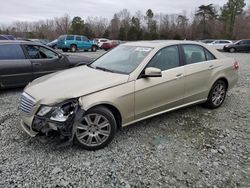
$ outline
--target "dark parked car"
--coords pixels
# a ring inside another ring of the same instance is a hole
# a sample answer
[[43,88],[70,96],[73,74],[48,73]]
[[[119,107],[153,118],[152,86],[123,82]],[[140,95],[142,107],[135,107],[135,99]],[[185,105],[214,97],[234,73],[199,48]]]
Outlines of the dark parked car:
[[229,52],[233,53],[234,52],[246,51],[250,51],[250,39],[243,39],[245,40],[241,40],[229,45],[224,46],[223,50]]
[[15,37],[11,35],[0,35],[0,40],[15,40]]
[[93,60],[85,57],[75,56],[71,56],[63,55],[46,46],[39,43],[30,42],[26,41],[18,41],[2,40],[0,43],[0,88],[8,88],[13,87],[24,86],[33,80],[41,76],[61,70],[81,65],[88,64]]

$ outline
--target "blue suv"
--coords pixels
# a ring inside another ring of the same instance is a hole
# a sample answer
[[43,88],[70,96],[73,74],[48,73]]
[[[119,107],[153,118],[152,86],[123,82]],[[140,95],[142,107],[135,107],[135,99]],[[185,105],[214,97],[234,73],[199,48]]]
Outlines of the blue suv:
[[63,35],[59,37],[57,43],[57,47],[58,49],[62,49],[63,52],[67,52],[69,49],[71,52],[75,52],[79,49],[82,49],[88,51],[86,50],[92,49],[90,50],[94,52],[98,49],[98,45],[95,42],[90,40],[86,37],[85,36],[73,35]]

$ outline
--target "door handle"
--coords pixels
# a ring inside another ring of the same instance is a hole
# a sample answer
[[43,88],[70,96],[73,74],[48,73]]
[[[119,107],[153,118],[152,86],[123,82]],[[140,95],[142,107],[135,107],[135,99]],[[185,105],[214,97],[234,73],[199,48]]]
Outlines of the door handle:
[[183,77],[183,74],[181,73],[177,75],[176,74],[176,79],[180,79],[179,78]]
[[33,63],[34,66],[40,66],[42,64],[38,63]]
[[210,65],[208,69],[210,70],[214,68],[214,65]]

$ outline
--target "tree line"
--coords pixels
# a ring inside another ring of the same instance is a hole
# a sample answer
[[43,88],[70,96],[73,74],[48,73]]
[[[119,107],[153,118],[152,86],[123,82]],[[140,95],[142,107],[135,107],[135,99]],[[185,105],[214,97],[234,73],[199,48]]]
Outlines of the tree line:
[[34,22],[23,22],[17,21],[6,27],[4,26],[0,27],[0,33],[5,34],[11,34],[23,38],[44,38],[52,40],[63,34],[72,34],[85,35],[90,38],[98,38],[102,37],[127,41],[165,39],[172,39],[181,40],[186,39],[190,40],[209,39],[232,39],[234,40],[246,38],[250,38],[250,6],[246,9],[246,5],[245,0],[228,0],[228,2],[221,7],[211,4],[198,6],[196,10],[188,16],[186,10],[179,14],[154,13],[152,9],[148,9],[145,14],[139,11],[132,15],[127,9],[124,9],[119,12],[115,13],[111,20],[101,17],[89,17],[84,20],[82,17],[77,16],[72,19],[66,13],[64,16],[46,20],[42,20]]

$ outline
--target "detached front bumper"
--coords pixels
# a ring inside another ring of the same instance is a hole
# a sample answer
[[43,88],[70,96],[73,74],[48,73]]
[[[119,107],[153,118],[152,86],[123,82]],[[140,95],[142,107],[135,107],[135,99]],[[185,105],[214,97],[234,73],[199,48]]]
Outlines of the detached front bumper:
[[50,133],[55,133],[66,138],[73,138],[74,132],[74,124],[80,120],[85,111],[79,108],[77,111],[64,122],[60,122],[51,120],[49,117],[42,117],[35,115],[31,117],[23,116],[22,117],[20,124],[22,128],[26,133],[32,137],[34,137],[39,134],[39,135],[43,135],[50,136]]
[[31,126],[30,126],[27,124],[22,120],[21,119],[20,124],[22,128],[29,136],[34,137],[39,133],[32,130]]
[[66,121],[62,123],[62,122],[51,121],[50,119],[45,117],[43,118],[36,116],[33,117],[35,118],[25,118],[21,119],[20,124],[22,128],[29,136],[34,137],[39,133],[41,133],[45,135],[48,135],[51,131],[57,132],[61,135],[65,136],[66,137],[71,137],[72,135],[72,130],[75,117],[73,116],[71,117]]

